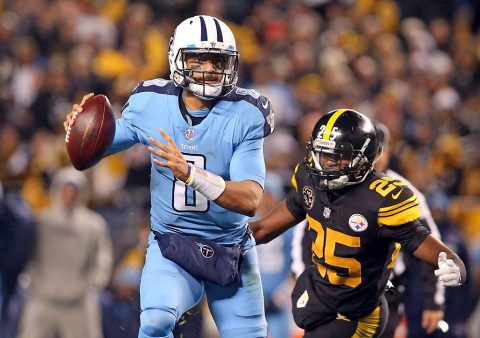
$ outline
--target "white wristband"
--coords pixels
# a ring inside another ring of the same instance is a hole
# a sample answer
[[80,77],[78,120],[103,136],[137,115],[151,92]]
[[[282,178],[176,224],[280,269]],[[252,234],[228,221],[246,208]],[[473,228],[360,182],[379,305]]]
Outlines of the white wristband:
[[190,163],[188,163],[190,169],[189,172],[189,176],[185,183],[203,195],[209,200],[214,201],[224,192],[225,188],[225,182],[223,178],[217,175],[211,173],[205,170],[198,168],[194,165]]

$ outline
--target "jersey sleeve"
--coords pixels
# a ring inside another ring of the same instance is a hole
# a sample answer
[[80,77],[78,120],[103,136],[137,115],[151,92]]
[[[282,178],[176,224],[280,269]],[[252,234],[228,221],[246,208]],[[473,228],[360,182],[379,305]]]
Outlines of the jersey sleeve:
[[427,227],[428,227],[434,237],[441,240],[441,236],[437,226],[432,216],[431,211],[428,205],[425,197],[421,191],[420,191],[409,181],[407,179],[396,172],[390,169],[389,168],[386,172],[388,176],[394,179],[405,182],[417,197],[418,199],[419,206],[421,218],[422,223]]
[[263,139],[254,139],[252,140],[247,140],[243,142],[238,146],[233,154],[230,164],[230,180],[235,181],[252,180],[258,183],[263,187],[264,186],[265,174],[266,170],[265,167],[263,151]]
[[294,189],[288,194],[286,200],[286,204],[287,208],[294,217],[299,220],[303,220],[306,216],[306,212],[303,206],[303,197],[301,191],[299,193],[297,176],[300,164],[297,164],[293,175],[291,181]]
[[420,211],[418,199],[417,197],[407,185],[401,181],[396,181],[388,186],[394,189],[388,188],[381,191],[377,186],[377,191],[380,191],[385,195],[381,206],[378,211],[378,222],[379,226],[388,226],[392,227],[402,225],[420,219]]
[[257,102],[257,107],[260,111],[262,113],[263,119],[262,124],[263,134],[263,138],[273,133],[275,129],[274,110],[272,105],[270,101],[264,96],[260,96]]
[[398,243],[403,247],[410,252],[414,252],[430,232],[420,221],[420,211],[418,199],[411,189],[403,181],[393,180],[389,186],[395,189],[388,189],[383,190],[385,196],[381,205],[378,211],[379,236],[389,238]]
[[134,95],[136,91],[141,84],[141,83],[132,90],[131,95],[129,99],[126,104],[122,108],[121,117],[116,120],[116,125],[115,136],[112,144],[110,148],[107,153],[111,155],[129,148],[135,144],[139,142],[139,139],[137,131],[135,127],[135,122],[138,112],[135,108],[135,102]]
[[380,227],[378,230],[379,237],[388,238],[396,242],[402,244],[400,245],[412,254],[431,232],[417,220],[415,221],[393,227],[387,226]]
[[263,188],[265,177],[265,167],[263,151],[263,139],[272,133],[274,128],[273,115],[273,109],[269,100],[254,90],[246,90],[241,88],[237,88],[234,94],[238,97],[242,97],[244,99],[235,102],[241,112],[239,115],[239,125],[237,142],[230,165],[230,179],[233,181],[252,180],[258,182]]
[[244,106],[247,110],[242,112],[242,117],[247,126],[245,137],[247,139],[259,139],[264,138],[274,132],[275,127],[273,106],[269,100],[255,91],[249,89],[250,94],[246,96],[248,105]]

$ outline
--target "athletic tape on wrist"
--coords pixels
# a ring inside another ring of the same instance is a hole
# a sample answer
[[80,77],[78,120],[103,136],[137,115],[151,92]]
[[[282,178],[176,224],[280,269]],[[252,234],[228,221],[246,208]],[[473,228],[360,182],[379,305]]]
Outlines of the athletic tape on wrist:
[[205,170],[198,168],[189,162],[190,171],[189,176],[186,181],[186,184],[202,194],[209,200],[214,201],[222,194],[225,189],[225,182],[223,178],[217,175],[211,173]]

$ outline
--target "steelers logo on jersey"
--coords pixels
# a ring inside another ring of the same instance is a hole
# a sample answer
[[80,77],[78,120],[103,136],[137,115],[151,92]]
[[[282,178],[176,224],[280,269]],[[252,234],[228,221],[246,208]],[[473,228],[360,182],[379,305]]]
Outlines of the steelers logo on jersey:
[[305,205],[307,209],[311,209],[314,203],[314,199],[315,199],[313,188],[309,187],[310,186],[305,186],[303,189],[303,197]]
[[368,221],[367,220],[363,215],[359,214],[355,214],[351,215],[348,222],[351,229],[356,232],[361,232],[367,229],[368,225]]

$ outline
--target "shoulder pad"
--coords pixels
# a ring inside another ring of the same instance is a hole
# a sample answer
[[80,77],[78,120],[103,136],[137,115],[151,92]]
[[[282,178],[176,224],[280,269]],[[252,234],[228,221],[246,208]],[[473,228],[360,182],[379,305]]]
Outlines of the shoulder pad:
[[239,87],[235,87],[233,90],[226,98],[227,101],[245,101],[251,104],[257,108],[262,114],[265,120],[264,131],[264,136],[267,136],[273,132],[275,128],[274,115],[274,110],[272,105],[270,101],[266,97],[262,95],[254,89],[247,89]]
[[176,87],[172,81],[164,79],[159,78],[155,79],[142,81],[136,85],[136,87],[131,91],[131,95],[144,92],[152,92],[160,94],[174,95],[178,95],[180,88]]

